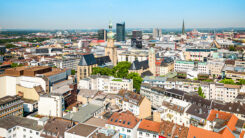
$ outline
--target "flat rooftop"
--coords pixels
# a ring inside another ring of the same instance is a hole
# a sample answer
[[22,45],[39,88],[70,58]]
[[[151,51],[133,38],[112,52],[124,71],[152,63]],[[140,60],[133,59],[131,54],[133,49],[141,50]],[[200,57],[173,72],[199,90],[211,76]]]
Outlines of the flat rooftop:
[[48,77],[51,76],[61,73],[65,72],[67,70],[55,69],[51,71],[43,74],[44,75]]
[[93,113],[94,113],[100,109],[103,108],[103,105],[99,106],[100,105],[89,104],[87,105],[86,105],[78,107],[78,111],[73,113],[69,113],[64,116],[63,118],[70,120],[72,119],[72,120],[77,122],[82,123],[88,120],[93,117]]
[[79,124],[75,126],[66,132],[73,134],[85,137],[87,137],[92,134],[93,134],[93,132],[98,128],[96,127],[85,124]]
[[0,128],[4,128],[7,129],[7,130],[16,126],[20,126],[34,130],[39,131],[43,129],[43,127],[38,125],[38,121],[30,119],[23,117],[13,116],[9,116],[7,117],[6,117],[2,119],[0,119]]
[[17,96],[7,96],[0,98],[0,105],[8,103],[12,101],[22,99],[20,97],[16,95]]

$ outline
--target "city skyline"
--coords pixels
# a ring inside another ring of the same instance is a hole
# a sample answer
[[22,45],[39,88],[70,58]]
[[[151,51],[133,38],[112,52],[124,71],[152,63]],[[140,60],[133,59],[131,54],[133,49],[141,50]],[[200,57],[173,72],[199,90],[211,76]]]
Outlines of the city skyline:
[[154,2],[150,1],[140,0],[131,1],[125,0],[126,1],[119,0],[115,1],[111,0],[101,1],[97,0],[85,1],[72,0],[74,1],[49,1],[45,0],[41,1],[35,1],[35,2],[28,0],[21,1],[13,0],[11,1],[0,1],[0,29],[98,29],[107,28],[109,20],[112,20],[114,30],[116,27],[116,23],[125,22],[126,24],[126,28],[181,28],[183,19],[185,22],[185,28],[216,28],[239,27],[245,27],[245,18],[243,18],[245,11],[243,7],[245,1],[239,0],[234,1],[228,0],[223,1],[219,0],[213,1],[209,0],[193,1],[195,0],[183,1],[178,0],[174,1],[169,1],[165,0],[163,1],[155,0]]

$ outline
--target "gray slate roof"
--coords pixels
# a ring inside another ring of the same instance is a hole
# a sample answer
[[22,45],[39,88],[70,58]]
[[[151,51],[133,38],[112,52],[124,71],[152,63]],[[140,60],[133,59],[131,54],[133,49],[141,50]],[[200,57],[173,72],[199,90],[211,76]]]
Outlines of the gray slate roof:
[[145,69],[149,68],[148,61],[149,60],[140,61],[140,62],[137,60],[135,60],[131,65],[130,70],[140,70],[142,67],[145,71]]
[[84,55],[82,56],[78,65],[81,66],[87,66],[97,64],[96,60],[93,54],[87,54],[89,55]]
[[93,113],[94,113],[100,109],[104,107],[102,106],[91,104],[87,104],[89,105],[77,107],[80,109],[76,112],[72,113],[68,113],[68,114],[64,116],[64,118],[70,120],[72,117],[72,120],[77,122],[82,123],[86,121],[92,117],[93,117]]
[[7,130],[16,126],[20,126],[34,130],[39,131],[43,129],[43,127],[39,125],[38,126],[38,121],[30,119],[23,117],[13,116],[10,116],[0,119],[0,128],[4,128],[7,129]]

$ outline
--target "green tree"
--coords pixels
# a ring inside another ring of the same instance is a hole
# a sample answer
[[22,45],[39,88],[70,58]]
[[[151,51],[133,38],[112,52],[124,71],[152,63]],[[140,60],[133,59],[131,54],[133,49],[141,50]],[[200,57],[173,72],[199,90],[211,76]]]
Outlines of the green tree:
[[235,47],[233,46],[229,46],[229,51],[235,51]]
[[240,79],[238,83],[236,84],[241,85],[245,84],[245,80],[244,79]]
[[13,63],[11,65],[12,68],[23,66],[23,64]]
[[71,75],[75,75],[76,73],[77,72],[73,69],[72,71],[71,69]]
[[104,68],[100,67],[95,67],[93,68],[92,69],[92,75],[100,74],[101,75],[113,76],[113,70],[109,68],[105,67]]
[[6,44],[6,48],[14,48],[18,46],[11,44]]
[[198,90],[198,95],[202,97],[203,98],[205,98],[206,97],[203,92],[201,87],[199,87]]
[[127,79],[133,79],[133,86],[136,90],[136,92],[139,92],[140,90],[141,84],[143,80],[139,74],[137,73],[132,72],[128,74]]
[[234,86],[235,82],[231,79],[226,79],[226,78],[218,82],[225,84],[233,84]]
[[113,67],[114,78],[115,77],[122,78],[126,78],[128,75],[128,70],[130,69],[131,63],[126,61],[122,61],[124,62],[120,62],[116,65],[118,66]]

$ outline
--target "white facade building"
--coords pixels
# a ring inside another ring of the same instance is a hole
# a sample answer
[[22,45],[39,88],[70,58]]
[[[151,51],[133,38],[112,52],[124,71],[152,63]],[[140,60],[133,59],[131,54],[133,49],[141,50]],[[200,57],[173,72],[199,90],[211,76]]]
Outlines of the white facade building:
[[63,100],[62,96],[54,95],[49,96],[47,95],[43,95],[45,96],[40,96],[40,98],[38,102],[38,114],[40,115],[47,116],[62,117],[63,115],[63,111],[62,111],[64,104],[64,98]]
[[174,71],[177,72],[188,72],[193,70],[196,71],[200,74],[209,74],[209,69],[206,62],[202,62],[188,61],[175,61],[174,66]]
[[0,130],[0,137],[11,138],[39,138],[43,129],[43,125],[40,124],[39,121],[22,117],[10,116],[9,117],[1,119],[0,122],[1,125]]
[[131,91],[133,91],[133,80],[131,79],[124,79],[111,77],[105,76],[91,76],[90,78],[86,78],[79,81],[78,89],[89,89],[93,90],[102,91],[106,93],[112,93],[117,94],[119,90],[123,89]]
[[165,99],[161,108],[159,108],[157,112],[159,112],[162,120],[169,121],[175,123],[179,125],[189,126],[189,119],[187,113],[186,115],[186,111],[191,104],[187,102],[178,99],[172,98],[167,98],[169,99]]

